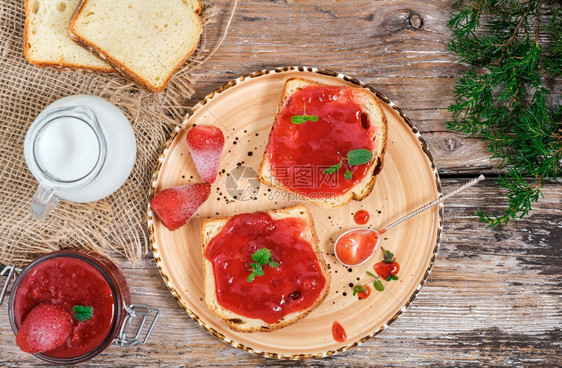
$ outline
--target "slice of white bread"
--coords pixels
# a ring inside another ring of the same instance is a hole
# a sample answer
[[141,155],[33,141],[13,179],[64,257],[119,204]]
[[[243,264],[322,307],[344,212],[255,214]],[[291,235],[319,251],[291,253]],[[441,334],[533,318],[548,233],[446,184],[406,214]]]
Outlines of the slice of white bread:
[[81,0],[71,18],[69,25],[69,35],[74,41],[87,48],[127,77],[142,87],[153,92],[159,92],[163,90],[172,76],[197,47],[202,30],[202,23],[198,14],[199,2],[192,0],[152,0],[147,2],[135,0]]
[[[367,114],[371,125],[376,127],[371,138],[375,142],[373,155],[370,168],[364,179],[358,183],[350,190],[345,194],[337,196],[323,196],[323,199],[313,198],[296,192],[299,197],[315,205],[326,208],[331,208],[344,205],[352,200],[360,201],[369,195],[374,186],[376,177],[382,169],[388,134],[387,120],[382,108],[381,104],[376,96],[365,88],[359,88],[345,87],[351,89],[355,99],[360,102],[363,112]],[[270,139],[275,132],[275,126],[279,113],[285,106],[290,96],[298,90],[311,85],[322,86],[324,85],[310,80],[298,78],[290,78],[285,83],[281,99],[270,135]],[[260,167],[259,178],[264,184],[290,192],[295,193],[276,179],[267,156],[267,147]]]
[[72,41],[68,36],[67,31],[70,18],[79,1],[80,0],[25,0],[25,7],[26,18],[24,30],[24,55],[29,62],[41,67],[52,67],[74,69],[92,70],[102,72],[115,72],[112,67]]
[[307,309],[285,315],[280,320],[273,324],[269,324],[260,319],[254,319],[245,317],[224,308],[217,302],[215,281],[212,263],[205,256],[206,248],[214,237],[219,234],[225,225],[232,218],[220,218],[203,220],[201,223],[201,235],[204,264],[205,296],[205,301],[211,311],[226,322],[231,329],[236,331],[243,332],[272,331],[295,323],[303,318],[319,306],[323,302],[329,291],[330,279],[330,274],[322,256],[312,217],[307,207],[302,205],[267,211],[274,220],[286,218],[299,218],[304,220],[307,224],[307,229],[303,232],[303,236],[312,246],[317,256],[318,263],[326,280],[325,286],[320,295],[313,305]]

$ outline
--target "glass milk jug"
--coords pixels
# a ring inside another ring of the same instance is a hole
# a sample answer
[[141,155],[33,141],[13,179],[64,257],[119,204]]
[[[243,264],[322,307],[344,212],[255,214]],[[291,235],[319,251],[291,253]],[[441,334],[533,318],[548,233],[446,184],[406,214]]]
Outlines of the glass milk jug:
[[24,144],[24,154],[27,165],[34,176],[39,182],[39,186],[31,202],[31,212],[37,219],[45,219],[61,199],[79,203],[97,201],[115,192],[128,178],[136,159],[136,146],[134,133],[128,120],[118,108],[102,98],[85,95],[76,95],[62,98],[47,106],[33,122],[26,136]]

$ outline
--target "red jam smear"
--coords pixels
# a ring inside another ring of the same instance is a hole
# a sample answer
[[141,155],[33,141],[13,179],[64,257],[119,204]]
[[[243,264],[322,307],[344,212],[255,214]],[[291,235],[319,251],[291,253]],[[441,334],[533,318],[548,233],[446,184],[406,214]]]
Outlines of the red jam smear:
[[359,299],[364,300],[362,299],[366,299],[371,293],[371,289],[370,286],[366,285],[365,286],[365,291],[361,292],[357,294]]
[[[297,193],[305,195],[316,194],[329,194],[340,195],[347,192],[367,175],[371,163],[351,167],[344,159],[341,169],[334,173],[328,175],[323,172],[326,168],[338,164],[351,150],[360,149],[374,150],[375,144],[371,139],[374,128],[360,106],[360,100],[357,94],[353,94],[354,89],[334,86],[308,86],[295,92],[288,98],[275,121],[266,152],[272,167],[272,175],[286,187]],[[307,115],[316,115],[320,119],[316,122],[310,121],[298,125],[291,123],[291,117],[305,114],[305,107]],[[343,176],[348,169],[353,176],[348,180]]]
[[339,322],[335,321],[334,320],[332,327],[332,334],[335,341],[342,343],[346,341],[347,337],[346,333],[344,329]]
[[379,262],[374,265],[374,269],[377,274],[378,275],[383,279],[385,279],[390,276],[398,273],[400,269],[398,262],[394,261],[391,263]]
[[358,225],[362,225],[366,224],[369,220],[370,219],[370,215],[368,211],[364,210],[358,210],[354,215],[354,220]]
[[[299,218],[288,218],[273,220],[269,214],[260,212],[249,214],[240,214],[229,220],[218,235],[213,238],[207,248],[205,256],[213,265],[218,303],[226,309],[249,318],[258,318],[269,324],[273,324],[286,315],[309,308],[316,302],[325,286],[327,281],[323,274],[313,246],[301,236],[309,230],[306,222]],[[274,260],[281,265],[273,268],[268,265],[263,266],[264,276],[258,276],[251,282],[247,281],[253,261],[251,257],[260,248],[268,248]]]
[[110,333],[115,317],[115,305],[114,296],[109,284],[100,271],[86,261],[70,257],[57,257],[48,259],[38,264],[24,276],[18,288],[14,305],[14,315],[18,329],[27,315],[34,307],[43,302],[47,302],[61,306],[72,316],[74,305],[89,306],[94,308],[93,318],[82,322],[73,319],[72,331],[65,345],[42,354],[57,358],[72,358],[81,356],[97,348]]
[[378,235],[376,232],[367,230],[355,230],[341,237],[337,242],[335,248],[336,255],[339,260],[346,265],[355,266],[353,265],[358,265],[364,262],[373,254],[378,242]]

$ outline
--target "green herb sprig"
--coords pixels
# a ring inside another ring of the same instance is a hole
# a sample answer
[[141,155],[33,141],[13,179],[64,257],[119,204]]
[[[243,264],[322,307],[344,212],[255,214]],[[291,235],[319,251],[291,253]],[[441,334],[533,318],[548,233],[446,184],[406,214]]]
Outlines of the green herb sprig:
[[252,282],[256,276],[263,276],[264,274],[263,266],[268,265],[273,268],[279,267],[280,265],[279,263],[274,261],[271,253],[269,249],[265,248],[259,248],[252,256],[252,260],[257,261],[250,264],[251,268],[247,270],[251,272],[247,279],[248,282]]
[[319,119],[319,117],[315,115],[307,115],[306,112],[306,105],[305,103],[303,110],[303,114],[301,115],[295,115],[291,117],[291,123],[294,124],[299,125],[304,123],[308,121],[317,122]]
[[[372,278],[372,279],[365,283],[356,285],[353,286],[353,296],[355,296],[360,293],[366,291],[366,286],[372,282],[375,289],[380,292],[384,291],[384,286],[380,278],[380,276],[378,276],[366,270],[366,274]],[[386,280],[389,281],[391,280]]]
[[93,307],[87,306],[73,305],[74,318],[77,320],[81,322],[87,321],[93,317],[94,309]]
[[395,261],[394,254],[388,250],[384,250],[384,248],[382,248],[384,253],[383,254],[383,260],[381,260],[385,263],[392,263]]
[[556,80],[562,73],[562,10],[556,0],[529,0],[524,2],[511,0],[483,0],[465,1],[461,0],[454,3],[455,11],[447,24],[454,34],[449,48],[458,55],[458,60],[469,67],[454,88],[455,100],[448,108],[452,113],[452,121],[448,123],[449,128],[465,134],[482,138],[487,144],[492,158],[497,158],[505,172],[499,175],[496,185],[506,190],[507,206],[499,215],[478,212],[479,218],[490,226],[505,224],[517,217],[523,218],[531,211],[533,203],[541,197],[541,190],[546,180],[556,181],[562,171],[562,107],[559,96],[551,95],[550,86],[556,86]]
[[[365,164],[372,160],[373,156],[372,152],[366,149],[354,149],[356,150],[349,151],[346,158],[342,158],[339,163],[328,168],[324,170],[324,173],[331,174],[337,172],[342,166],[344,159],[351,166],[356,166]],[[348,170],[345,171],[344,176],[346,180],[351,180],[352,176],[352,172]]]
[[294,124],[299,125],[309,121],[315,122],[319,120],[318,116],[314,115],[308,115],[305,114],[301,115],[295,115],[291,117],[291,123]]

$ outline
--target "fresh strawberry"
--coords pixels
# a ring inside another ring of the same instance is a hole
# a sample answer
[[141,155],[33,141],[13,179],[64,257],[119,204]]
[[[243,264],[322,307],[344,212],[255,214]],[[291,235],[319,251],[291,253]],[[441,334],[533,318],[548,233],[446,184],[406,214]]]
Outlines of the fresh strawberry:
[[23,322],[16,336],[16,342],[22,351],[30,353],[38,353],[52,350],[64,345],[72,330],[72,318],[68,312],[60,306],[49,303],[44,303],[37,306],[31,310]]
[[224,144],[224,136],[220,129],[213,126],[201,126],[197,125],[189,130],[186,137],[188,148],[190,152],[196,168],[202,180],[209,184],[215,182],[219,167],[220,161]]
[[151,201],[151,206],[154,213],[160,220],[166,228],[172,231],[177,229],[184,225],[192,216],[202,204],[206,201],[210,194],[210,184],[190,184],[188,185],[168,188],[161,191],[154,196]]

